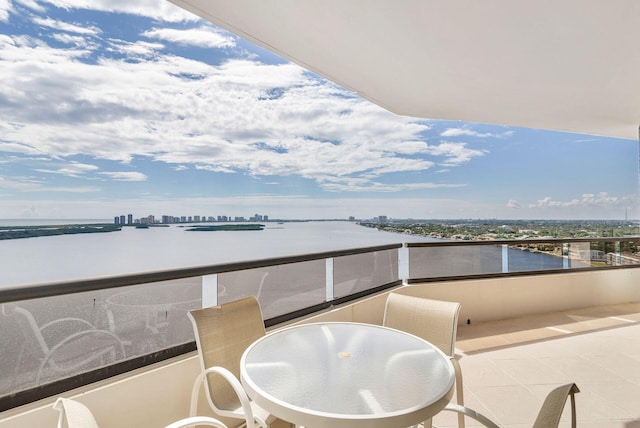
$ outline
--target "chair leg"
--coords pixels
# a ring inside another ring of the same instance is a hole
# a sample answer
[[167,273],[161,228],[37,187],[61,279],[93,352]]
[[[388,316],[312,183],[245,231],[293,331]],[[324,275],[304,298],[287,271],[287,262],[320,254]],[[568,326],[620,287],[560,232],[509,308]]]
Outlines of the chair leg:
[[200,373],[196,379],[195,378],[194,384],[192,388],[192,391],[190,403],[190,410],[189,414],[191,418],[192,417],[197,415],[197,410],[199,398],[199,394],[203,381],[203,377]]
[[[455,357],[450,359],[454,367],[455,377],[456,399],[458,405],[464,406],[463,385],[462,373],[460,365],[457,359]],[[465,428],[464,414],[458,412],[458,428]]]

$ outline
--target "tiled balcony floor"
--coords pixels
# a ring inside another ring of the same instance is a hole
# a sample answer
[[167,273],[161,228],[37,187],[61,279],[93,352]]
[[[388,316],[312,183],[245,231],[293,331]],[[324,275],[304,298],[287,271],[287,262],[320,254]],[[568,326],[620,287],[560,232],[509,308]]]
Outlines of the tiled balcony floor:
[[[556,386],[571,382],[576,383],[581,391],[576,397],[578,427],[592,428],[640,428],[640,302],[532,316],[516,319],[459,326],[457,346],[463,373],[465,405],[479,411],[503,427],[531,427],[541,405],[548,392]],[[434,427],[456,427],[456,415],[447,412],[435,416]],[[569,426],[569,402],[567,402],[561,426]],[[481,426],[467,418],[467,427]]]

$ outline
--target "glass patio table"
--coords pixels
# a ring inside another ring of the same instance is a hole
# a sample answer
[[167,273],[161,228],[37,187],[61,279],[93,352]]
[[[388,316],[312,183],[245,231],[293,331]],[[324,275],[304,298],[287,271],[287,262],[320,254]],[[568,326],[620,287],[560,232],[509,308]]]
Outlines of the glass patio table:
[[249,396],[259,405],[279,418],[297,425],[314,428],[327,427],[407,427],[428,419],[444,408],[452,397],[454,382],[454,370],[449,358],[429,342],[401,331],[376,325],[356,323],[330,322],[299,325],[278,330],[259,339],[247,348],[241,359],[241,381]]

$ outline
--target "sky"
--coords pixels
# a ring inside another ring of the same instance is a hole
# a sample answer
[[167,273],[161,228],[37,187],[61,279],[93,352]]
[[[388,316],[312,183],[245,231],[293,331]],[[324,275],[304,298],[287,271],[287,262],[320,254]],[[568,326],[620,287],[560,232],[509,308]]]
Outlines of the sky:
[[393,218],[438,219],[638,219],[638,141],[455,121],[427,120],[395,115],[343,88],[162,0],[47,0],[0,0],[0,219],[110,219],[118,215],[250,216],[257,214],[284,219],[372,218],[383,215]]

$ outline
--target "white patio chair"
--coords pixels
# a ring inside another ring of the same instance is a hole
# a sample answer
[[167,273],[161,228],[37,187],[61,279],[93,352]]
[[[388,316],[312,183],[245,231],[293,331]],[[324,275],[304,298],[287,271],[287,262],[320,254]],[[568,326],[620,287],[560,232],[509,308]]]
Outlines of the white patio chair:
[[[568,395],[571,399],[571,427],[576,428],[576,418],[575,393],[581,392],[573,382],[556,388],[548,394],[541,408],[533,425],[533,428],[557,428],[559,424],[566,401]],[[481,423],[488,428],[501,428],[496,424],[485,416],[471,409],[455,404],[450,404],[442,411],[453,411],[467,416]]]
[[188,315],[192,322],[201,366],[201,371],[194,383],[191,400],[190,415],[196,415],[200,389],[204,386],[209,405],[219,416],[246,420],[248,428],[254,428],[256,424],[264,428],[268,427],[276,418],[250,400],[239,381],[241,356],[248,346],[265,334],[264,322],[259,304],[255,297],[251,296],[217,306],[190,311]]
[[[457,404],[464,405],[462,374],[461,367],[455,356],[455,346],[460,303],[436,300],[419,297],[409,296],[397,293],[390,293],[387,298],[383,321],[383,325],[389,327],[404,331],[426,340],[436,346],[450,358],[455,370],[456,399]],[[458,418],[458,424],[460,428],[464,428],[464,415],[460,414]],[[430,421],[425,421],[425,426],[430,426]]]
[[[99,428],[99,426],[90,410],[83,404],[75,400],[59,397],[52,407],[59,412],[59,416],[57,428]],[[196,416],[177,421],[166,426],[165,428],[184,428],[199,425],[211,426],[218,428],[228,428],[225,424],[214,418],[202,416]]]

